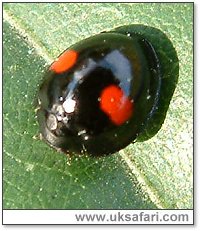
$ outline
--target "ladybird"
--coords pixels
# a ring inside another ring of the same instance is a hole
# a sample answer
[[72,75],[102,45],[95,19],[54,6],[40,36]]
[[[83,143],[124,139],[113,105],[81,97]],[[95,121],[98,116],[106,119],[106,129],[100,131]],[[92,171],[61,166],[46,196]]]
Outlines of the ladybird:
[[[87,154],[93,156],[101,156],[117,152],[144,135],[149,133],[145,129],[151,125],[155,114],[160,110],[160,102],[163,76],[161,63],[157,52],[150,40],[136,30],[131,27],[121,27],[108,32],[103,32],[83,40],[68,48],[51,64],[46,73],[43,82],[40,87],[38,99],[39,105],[39,109],[37,113],[41,134],[46,142],[55,148],[65,153],[78,154]],[[161,109],[161,114],[166,114],[166,109]],[[173,93],[170,94],[170,100]],[[160,120],[163,122],[164,118]]]

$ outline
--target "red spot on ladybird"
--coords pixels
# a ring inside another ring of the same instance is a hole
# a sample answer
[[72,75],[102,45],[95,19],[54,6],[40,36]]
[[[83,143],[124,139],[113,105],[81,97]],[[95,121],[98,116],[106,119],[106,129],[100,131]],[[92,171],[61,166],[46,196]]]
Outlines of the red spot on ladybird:
[[103,89],[103,90],[100,97],[101,98],[100,102],[100,106],[101,110],[105,112],[109,117],[112,122],[116,125],[121,125],[125,122],[131,117],[133,110],[133,104],[129,98],[125,95],[122,89],[117,86],[113,85],[111,85],[107,87]]
[[66,50],[65,52],[60,55],[56,61],[54,61],[50,68],[52,70],[56,72],[57,73],[61,73],[66,71],[70,68],[75,64],[77,60],[78,54],[76,51],[72,50]]

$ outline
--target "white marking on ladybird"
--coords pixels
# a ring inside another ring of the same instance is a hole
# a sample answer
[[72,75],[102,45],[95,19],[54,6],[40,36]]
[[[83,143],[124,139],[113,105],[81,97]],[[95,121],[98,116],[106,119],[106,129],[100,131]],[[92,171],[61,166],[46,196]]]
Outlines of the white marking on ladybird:
[[78,136],[82,135],[86,133],[86,132],[85,128],[84,130],[82,130],[78,132]]
[[76,101],[72,99],[66,99],[63,104],[63,107],[66,113],[70,113],[74,112],[76,104]]
[[56,116],[53,114],[49,114],[48,118],[47,119],[47,127],[51,130],[55,130],[56,129],[58,124],[57,121]]
[[53,113],[56,117],[58,121],[62,121],[64,114],[64,109],[62,105],[58,104],[54,104],[52,108],[52,111]]
[[89,138],[90,137],[86,135],[85,137],[84,135],[84,140],[88,140]]
[[87,150],[84,144],[82,144],[82,148],[81,153],[83,154],[87,152]]
[[67,124],[69,120],[69,119],[66,115],[62,120],[64,124]]

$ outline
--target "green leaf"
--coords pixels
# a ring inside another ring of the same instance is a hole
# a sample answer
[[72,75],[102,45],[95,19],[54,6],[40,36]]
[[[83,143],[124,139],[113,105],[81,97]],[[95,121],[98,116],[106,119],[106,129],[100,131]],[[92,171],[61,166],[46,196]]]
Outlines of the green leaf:
[[[128,3],[95,3],[91,4],[81,3],[4,3],[3,48],[3,133],[4,138],[3,147],[3,205],[4,209],[29,208],[48,209],[52,208],[67,209],[131,209],[176,208],[186,209],[193,207],[193,174],[192,137],[193,133],[192,126],[192,88],[193,82],[192,49],[192,31],[193,5],[188,3],[171,4],[167,3],[142,4]],[[37,137],[39,130],[35,114],[35,102],[37,98],[37,92],[47,65],[67,47],[83,39],[99,32],[112,29],[117,26],[138,23],[152,26],[161,30],[169,37],[178,54],[180,66],[179,81],[168,111],[166,119],[158,134],[148,141],[131,144],[125,149],[110,156],[96,159],[89,157],[69,157],[55,151]]]

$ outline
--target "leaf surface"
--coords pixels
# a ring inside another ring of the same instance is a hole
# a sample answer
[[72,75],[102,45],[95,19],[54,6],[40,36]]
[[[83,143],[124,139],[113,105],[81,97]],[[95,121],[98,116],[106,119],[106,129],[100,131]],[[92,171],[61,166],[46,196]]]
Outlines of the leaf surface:
[[[192,124],[193,120],[192,101],[193,72],[192,59],[192,30],[193,4],[180,4],[157,3],[153,4],[99,3],[88,4],[83,3],[4,3],[3,50],[3,123],[4,140],[3,147],[4,157],[3,161],[4,179],[3,205],[5,209],[21,208],[26,209],[30,208],[47,209],[53,208],[66,209],[115,209],[192,208],[193,204],[192,192],[193,186],[193,173]],[[155,27],[165,32],[174,45],[178,54],[180,67],[179,81],[168,111],[166,119],[159,133],[148,141],[132,144],[120,152],[110,156],[96,159],[87,157],[73,157],[71,160],[66,156],[55,151],[38,138],[38,126],[35,116],[35,106],[38,88],[47,65],[69,46],[89,36],[115,27],[133,23],[139,23]]]

